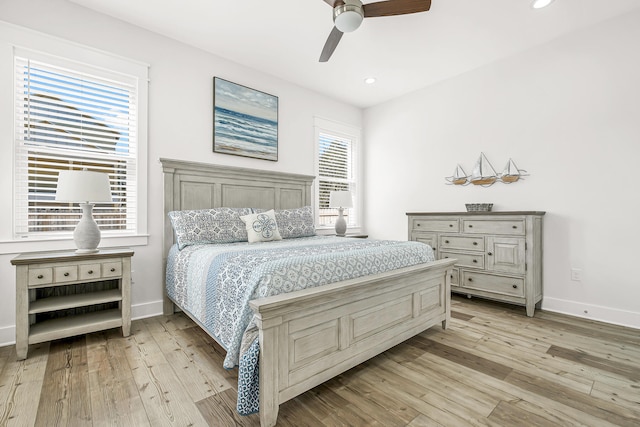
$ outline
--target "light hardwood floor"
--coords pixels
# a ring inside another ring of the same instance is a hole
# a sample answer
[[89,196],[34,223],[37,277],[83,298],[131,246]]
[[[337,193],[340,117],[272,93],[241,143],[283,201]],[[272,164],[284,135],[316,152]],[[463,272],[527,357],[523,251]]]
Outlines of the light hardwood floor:
[[[445,332],[438,326],[280,406],[278,426],[564,426],[640,426],[640,331],[538,311],[533,318],[526,318],[524,309],[481,300],[453,297],[452,326]],[[31,346],[28,360],[17,361],[14,346],[0,348],[0,426],[107,426],[206,426],[259,426],[258,416],[240,417],[235,412],[237,372],[222,369],[223,350],[186,317],[180,314],[132,322],[132,336],[123,339],[118,329]]]

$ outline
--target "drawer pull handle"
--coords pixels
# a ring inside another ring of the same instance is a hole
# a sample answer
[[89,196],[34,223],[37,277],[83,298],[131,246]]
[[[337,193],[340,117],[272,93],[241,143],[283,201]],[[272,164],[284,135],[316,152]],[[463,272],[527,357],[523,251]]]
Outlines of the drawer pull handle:
[[473,242],[473,245],[476,246],[479,244],[477,242]]
[[446,242],[448,245],[449,241],[450,240],[445,240],[445,244]]
[[473,263],[477,263],[478,261],[475,259],[473,259]]
[[517,226],[515,225],[512,226],[513,229],[517,229]]
[[116,269],[113,267],[109,270],[112,272],[115,272]]
[[419,227],[422,225],[419,223],[417,223],[416,226]]
[[468,280],[469,282],[473,282],[472,278],[468,278]]
[[36,277],[39,279],[43,279],[44,276],[41,274]]
[[88,274],[92,274],[95,272],[93,270],[89,270],[88,273]]
[[488,252],[488,255],[491,256],[493,255],[492,252]]
[[449,224],[449,227],[452,228],[453,228],[453,224]]
[[450,257],[446,256],[443,258],[447,259]]
[[518,286],[515,284],[514,284],[511,286],[515,289],[517,289]]
[[64,275],[66,277],[70,276],[69,275],[69,272],[65,272]]
[[474,226],[472,225],[468,225],[469,228],[472,228]]

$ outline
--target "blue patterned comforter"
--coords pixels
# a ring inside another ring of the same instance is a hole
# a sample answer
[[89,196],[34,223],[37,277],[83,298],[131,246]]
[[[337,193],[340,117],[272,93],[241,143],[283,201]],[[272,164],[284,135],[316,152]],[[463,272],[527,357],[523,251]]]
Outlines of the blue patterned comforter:
[[258,385],[258,362],[259,348],[256,334],[246,332],[251,330],[253,313],[248,303],[250,300],[384,272],[434,260],[433,251],[429,246],[415,242],[403,242],[315,236],[307,238],[288,239],[274,242],[254,243],[241,242],[229,244],[199,245],[188,246],[179,251],[175,245],[170,251],[167,264],[166,286],[169,297],[198,320],[207,330],[227,351],[223,366],[228,369],[239,366],[238,401],[238,412],[245,415],[257,412],[259,408]]

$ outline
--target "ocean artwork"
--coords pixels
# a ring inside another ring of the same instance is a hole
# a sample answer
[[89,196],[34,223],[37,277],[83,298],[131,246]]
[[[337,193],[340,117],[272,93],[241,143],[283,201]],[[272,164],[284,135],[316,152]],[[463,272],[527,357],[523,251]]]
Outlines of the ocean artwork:
[[213,152],[222,153],[278,161],[278,97],[215,77],[214,78],[214,137]]

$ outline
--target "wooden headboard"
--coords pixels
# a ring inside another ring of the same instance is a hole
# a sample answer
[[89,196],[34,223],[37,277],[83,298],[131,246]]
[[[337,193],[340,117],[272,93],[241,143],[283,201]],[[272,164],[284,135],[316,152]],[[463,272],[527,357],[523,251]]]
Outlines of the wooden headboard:
[[293,208],[311,205],[311,187],[315,176],[260,170],[161,158],[164,180],[164,195],[163,266],[166,266],[166,257],[174,241],[174,235],[168,213],[177,210],[202,209],[221,207],[247,207],[271,209],[280,209]]

